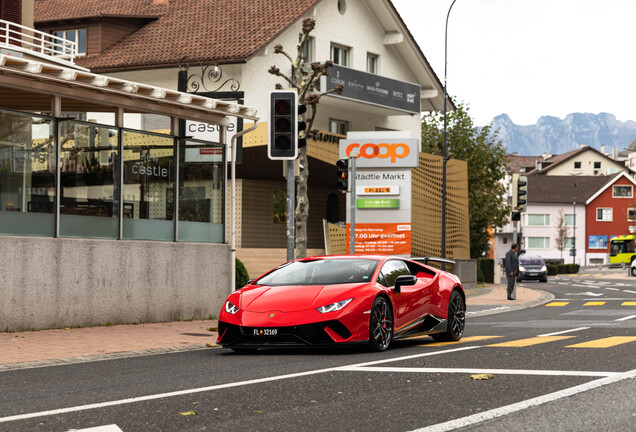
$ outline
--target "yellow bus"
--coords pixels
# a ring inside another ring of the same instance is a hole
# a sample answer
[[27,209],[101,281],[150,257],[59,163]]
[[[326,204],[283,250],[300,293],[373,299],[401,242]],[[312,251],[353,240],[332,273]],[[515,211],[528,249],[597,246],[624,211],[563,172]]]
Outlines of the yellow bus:
[[609,252],[609,263],[612,264],[623,264],[621,263],[630,264],[636,257],[636,237],[633,235],[625,235],[616,237],[610,239]]

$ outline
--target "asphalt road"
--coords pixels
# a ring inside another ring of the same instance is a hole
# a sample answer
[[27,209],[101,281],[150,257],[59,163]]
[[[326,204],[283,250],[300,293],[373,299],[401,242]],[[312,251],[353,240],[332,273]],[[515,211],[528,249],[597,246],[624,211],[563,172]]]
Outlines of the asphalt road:
[[[241,355],[219,348],[168,354],[0,372],[0,431],[45,431],[92,430],[101,432],[132,431],[319,431],[415,431],[471,430],[488,431],[546,430],[555,431],[636,431],[636,278],[622,280],[591,276],[551,278],[548,284],[525,283],[556,295],[550,303],[533,308],[469,317],[465,337],[459,344],[436,344],[429,338],[395,343],[386,353],[370,353],[360,349],[324,351],[306,350],[282,351],[262,350],[253,355]],[[487,374],[489,379],[471,379],[475,374]]]

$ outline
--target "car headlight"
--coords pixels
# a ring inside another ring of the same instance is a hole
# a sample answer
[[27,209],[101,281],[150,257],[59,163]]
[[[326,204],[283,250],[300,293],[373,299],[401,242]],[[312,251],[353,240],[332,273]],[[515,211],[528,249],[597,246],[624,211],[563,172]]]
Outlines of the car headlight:
[[225,306],[225,311],[231,314],[235,314],[239,311],[238,307],[233,304],[229,301],[226,301]]
[[547,267],[545,265],[541,267],[541,272],[545,272],[547,271]]
[[346,306],[349,302],[353,300],[353,298],[337,302],[324,306],[317,308],[317,310],[321,313],[326,313],[340,310]]
[[520,265],[519,267],[519,271],[524,272],[526,271],[525,267],[524,267]]

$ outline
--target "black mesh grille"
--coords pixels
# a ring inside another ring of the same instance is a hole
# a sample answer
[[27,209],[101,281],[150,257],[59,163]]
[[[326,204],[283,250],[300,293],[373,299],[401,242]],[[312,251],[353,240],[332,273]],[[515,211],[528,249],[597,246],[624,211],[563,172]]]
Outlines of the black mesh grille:
[[329,322],[316,323],[297,326],[277,327],[277,336],[255,336],[254,331],[262,328],[248,327],[243,327],[225,323],[219,321],[219,334],[223,336],[220,342],[222,345],[241,346],[282,346],[305,345],[317,345],[330,344],[334,343],[332,339],[325,330],[325,327],[329,327],[344,339],[350,337],[351,333],[343,324],[338,321],[327,321]]

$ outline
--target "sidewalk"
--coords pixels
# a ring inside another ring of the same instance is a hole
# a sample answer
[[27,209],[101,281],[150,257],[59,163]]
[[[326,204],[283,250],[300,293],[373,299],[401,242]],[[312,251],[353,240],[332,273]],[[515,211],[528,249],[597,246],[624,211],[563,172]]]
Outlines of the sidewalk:
[[[217,336],[217,320],[201,320],[160,323],[46,330],[0,333],[0,371],[58,364],[83,362],[116,358],[202,349],[215,344]],[[486,286],[467,290],[467,308],[475,307],[511,305],[517,308],[534,306],[545,300],[546,293],[522,287],[517,288],[517,301],[507,301],[505,284],[487,284]]]

